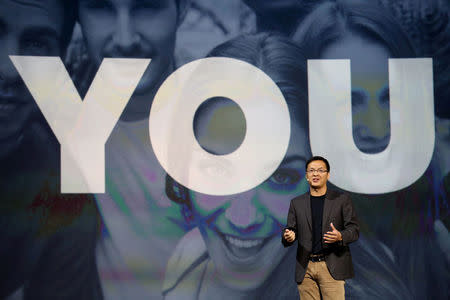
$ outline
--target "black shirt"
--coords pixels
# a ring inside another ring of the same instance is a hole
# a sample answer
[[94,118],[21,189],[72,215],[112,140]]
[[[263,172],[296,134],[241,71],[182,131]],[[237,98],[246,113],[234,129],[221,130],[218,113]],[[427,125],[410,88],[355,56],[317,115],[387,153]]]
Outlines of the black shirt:
[[311,208],[312,220],[312,254],[318,254],[322,253],[322,226],[323,212],[324,202],[326,194],[320,196],[314,196],[310,195]]

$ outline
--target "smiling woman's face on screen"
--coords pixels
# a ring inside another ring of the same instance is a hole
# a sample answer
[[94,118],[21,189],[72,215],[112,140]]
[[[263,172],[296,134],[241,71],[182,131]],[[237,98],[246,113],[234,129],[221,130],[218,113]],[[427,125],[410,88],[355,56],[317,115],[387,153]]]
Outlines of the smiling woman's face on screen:
[[[280,243],[280,236],[281,230],[285,225],[286,217],[291,199],[307,191],[308,187],[305,178],[304,165],[306,158],[310,156],[306,130],[292,121],[291,130],[291,140],[284,160],[275,172],[263,183],[249,191],[233,195],[221,196],[212,196],[190,191],[192,211],[204,240],[218,277],[228,287],[239,290],[249,290],[261,286],[279,264],[287,252]],[[222,124],[243,124],[238,116],[232,122],[225,118],[221,120],[219,116],[228,113],[230,117],[240,115],[232,111],[234,106],[225,103],[205,112],[197,120],[201,126],[195,126],[197,139],[204,149],[212,153],[221,153],[223,149],[229,149],[226,140],[238,145],[229,134],[226,138]],[[222,168],[210,166],[204,172],[223,172]],[[241,137],[240,130],[233,130]],[[229,132],[234,128],[227,128]],[[217,137],[224,136],[223,140]]]

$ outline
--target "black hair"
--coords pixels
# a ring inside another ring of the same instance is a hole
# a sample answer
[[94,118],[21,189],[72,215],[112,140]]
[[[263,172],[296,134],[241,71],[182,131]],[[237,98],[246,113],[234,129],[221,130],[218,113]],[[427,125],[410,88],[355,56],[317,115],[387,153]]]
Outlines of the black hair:
[[303,46],[308,52],[307,54],[308,58],[320,58],[322,51],[328,46],[348,33],[357,34],[369,39],[377,41],[386,46],[391,53],[391,57],[395,58],[402,57],[415,57],[416,54],[411,41],[396,19],[383,7],[374,1],[350,0],[338,0],[330,2],[326,2],[318,6],[300,23],[296,31],[293,35],[293,40]]
[[321,156],[314,156],[309,159],[308,160],[305,164],[305,170],[307,170],[309,164],[314,161],[323,161],[325,163],[328,173],[330,170],[330,166],[328,160]]

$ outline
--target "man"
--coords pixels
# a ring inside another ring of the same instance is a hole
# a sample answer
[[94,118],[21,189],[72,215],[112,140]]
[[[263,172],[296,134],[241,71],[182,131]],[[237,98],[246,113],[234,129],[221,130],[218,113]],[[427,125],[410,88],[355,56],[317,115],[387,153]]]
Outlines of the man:
[[104,57],[121,58],[152,58],[151,62],[140,81],[120,118],[121,121],[130,122],[142,120],[148,118],[152,101],[159,87],[175,68],[174,53],[177,30],[187,11],[190,0],[153,1],[149,0],[100,0],[96,1],[84,0],[77,0],[78,21],[80,25],[90,59],[98,68]]
[[[25,1],[3,0],[0,3],[0,146],[0,160],[5,163],[17,156],[17,152],[21,152],[25,148],[33,147],[37,144],[45,144],[49,141],[40,139],[46,135],[44,131],[48,129],[44,118],[39,113],[37,106],[11,61],[8,55],[53,56],[62,56],[69,42],[75,21],[74,5],[63,3],[67,1],[48,0],[44,1]],[[35,153],[26,153],[26,157]],[[22,163],[28,165],[30,161]]]
[[[95,195],[107,233],[103,235],[99,245],[98,257],[102,286],[105,298],[142,299],[158,299],[161,295],[161,276],[164,272],[171,252],[177,241],[186,231],[184,218],[179,207],[168,199],[165,193],[166,174],[154,154],[149,135],[149,114],[153,99],[160,86],[175,68],[174,53],[177,30],[183,19],[188,7],[190,0],[166,0],[162,1],[146,0],[77,0],[78,19],[89,57],[97,69],[105,57],[118,58],[151,58],[151,62],[141,79],[109,138],[105,148],[106,193]],[[115,274],[127,274],[126,280]]]
[[310,186],[310,191],[291,200],[287,221],[287,227],[282,234],[282,242],[285,247],[292,245],[296,239],[298,244],[296,260],[296,279],[301,300],[312,299],[325,299],[345,299],[344,280],[354,276],[350,252],[348,245],[359,238],[359,227],[356,215],[350,198],[345,194],[335,191],[328,190],[327,185],[330,168],[328,161],[324,158],[319,156],[314,156],[307,161],[305,166],[306,172],[306,178]]
[[[101,299],[101,291],[98,284],[95,259],[95,249],[97,224],[95,207],[92,202],[75,194],[70,200],[59,195],[59,150],[58,145],[37,105],[11,61],[8,55],[53,56],[63,56],[70,40],[76,16],[73,2],[61,0],[0,0],[0,192],[0,299]],[[77,208],[75,204],[81,204],[90,202]]]

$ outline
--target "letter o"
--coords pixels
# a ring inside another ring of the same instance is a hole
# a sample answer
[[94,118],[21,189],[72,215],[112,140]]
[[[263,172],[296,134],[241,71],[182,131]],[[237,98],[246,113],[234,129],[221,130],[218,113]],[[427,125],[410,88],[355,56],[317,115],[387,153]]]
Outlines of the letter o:
[[[183,66],[170,75],[161,86],[154,98],[150,114],[149,123],[150,140],[156,157],[166,172],[178,182],[194,191],[212,195],[228,195],[246,191],[262,183],[275,171],[285,156],[290,139],[290,120],[289,111],[285,100],[277,85],[263,71],[248,63],[232,58],[213,57],[196,60]],[[193,121],[196,110],[207,99],[220,96],[230,98],[239,105],[245,116],[247,129],[243,142],[234,152],[224,155],[214,155],[202,149],[195,137],[193,129]]]

